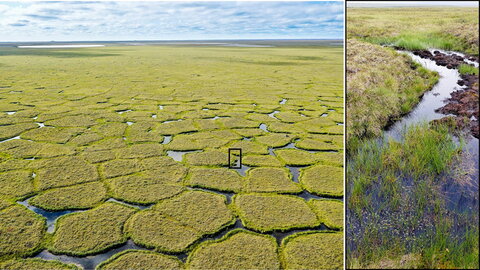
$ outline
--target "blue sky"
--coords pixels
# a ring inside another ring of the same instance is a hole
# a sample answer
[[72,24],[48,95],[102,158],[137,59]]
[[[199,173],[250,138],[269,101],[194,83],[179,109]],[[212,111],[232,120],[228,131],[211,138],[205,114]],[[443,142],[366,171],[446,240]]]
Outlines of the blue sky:
[[227,2],[108,2],[104,1],[42,2],[0,2],[0,41],[52,41],[113,40],[174,40],[197,39],[273,39],[277,38],[300,39],[341,39],[343,35],[343,2]]

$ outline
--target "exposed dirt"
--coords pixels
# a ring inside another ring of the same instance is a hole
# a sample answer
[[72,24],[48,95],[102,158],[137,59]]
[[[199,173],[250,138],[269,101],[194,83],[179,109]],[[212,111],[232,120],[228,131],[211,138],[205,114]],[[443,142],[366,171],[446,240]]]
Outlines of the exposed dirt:
[[[479,78],[477,75],[461,74],[461,80],[458,81],[458,85],[466,87],[451,93],[451,98],[446,99],[446,105],[435,110],[438,113],[454,115],[455,117],[449,116],[436,121],[438,122],[455,121],[457,128],[468,130],[471,132],[474,137],[479,138],[479,95],[478,82]],[[478,61],[478,57],[472,56],[449,55],[438,51],[431,52],[426,50],[413,51],[415,55],[435,61],[437,65],[445,66],[450,69],[456,68],[461,64],[466,64],[465,59],[473,61]]]

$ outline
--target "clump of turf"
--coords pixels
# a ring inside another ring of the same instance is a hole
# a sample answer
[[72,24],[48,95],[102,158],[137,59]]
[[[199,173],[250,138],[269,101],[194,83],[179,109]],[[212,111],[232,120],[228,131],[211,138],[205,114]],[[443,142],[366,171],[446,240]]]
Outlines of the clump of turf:
[[243,180],[240,175],[236,172],[232,170],[225,168],[210,168],[194,167],[189,170],[189,174],[186,179],[185,182],[186,185],[194,187],[203,187],[216,190],[237,192],[241,190],[243,185]]
[[55,253],[82,256],[98,253],[111,247],[125,242],[127,238],[123,231],[123,227],[125,222],[132,214],[136,212],[135,208],[125,206],[119,203],[107,202],[98,207],[84,212],[68,214],[59,218],[56,222],[55,230],[49,246],[49,250]]
[[246,155],[246,156],[242,158],[242,163],[248,166],[255,167],[283,167],[284,165],[276,158],[270,155]]
[[282,168],[273,168],[263,167],[261,168],[255,168],[248,171],[248,174],[245,180],[244,191],[247,192],[265,192],[288,193],[299,193],[303,190],[298,184],[292,181],[289,173],[288,169]]
[[274,150],[275,155],[287,165],[296,166],[302,166],[314,164],[318,161],[318,156],[313,153],[309,153],[309,152],[303,150],[293,149],[277,149],[279,150]]
[[204,235],[214,233],[220,230],[234,221],[234,216],[225,204],[226,200],[224,196],[218,195],[213,193],[200,191],[191,191],[172,198],[161,201],[151,209],[139,212],[130,219],[126,228],[130,236],[136,243],[149,247],[153,247],[159,250],[170,252],[180,252],[185,250],[193,243],[199,239]]
[[219,150],[208,150],[201,152],[189,153],[185,154],[184,158],[186,162],[191,165],[198,166],[224,166],[228,165],[228,152]]
[[295,228],[308,228],[317,226],[320,224],[315,213],[311,210],[303,199],[289,195],[263,194],[240,194],[233,197],[234,206],[242,221],[245,227],[258,231],[263,232],[278,230],[287,230]]
[[284,269],[343,269],[343,234],[323,231],[312,231],[310,232],[301,232],[287,237],[282,241],[281,250],[281,256],[283,263]]
[[21,198],[33,193],[35,191],[31,175],[32,175],[32,172],[27,170],[16,170],[0,173],[0,187],[1,185],[0,193],[0,197],[13,198]]
[[137,250],[126,250],[116,254],[107,260],[98,265],[96,269],[101,270],[133,269],[183,269],[183,264],[180,260],[173,256],[170,256],[155,252],[151,251]]
[[193,250],[188,259],[187,264],[188,268],[195,269],[280,269],[280,263],[277,252],[277,244],[273,237],[238,229],[230,232],[221,239],[212,241],[205,241]]
[[343,196],[343,168],[325,165],[315,165],[301,170],[301,174],[299,180],[303,187],[310,192],[319,195],[340,197]]
[[295,137],[296,136],[290,134],[276,133],[270,133],[270,134],[262,136],[256,137],[255,140],[256,141],[260,143],[264,144],[270,147],[281,147],[286,145],[292,141]]
[[53,211],[72,209],[84,209],[91,208],[101,203],[107,196],[107,190],[102,182],[92,182],[91,183],[81,184],[68,187],[50,189],[36,196],[29,200],[29,203],[34,206]]
[[115,198],[128,202],[142,204],[150,204],[162,199],[168,198],[178,194],[185,190],[185,188],[181,186],[173,184],[169,181],[160,177],[156,177],[141,175],[129,175],[120,177],[112,178],[107,181],[109,187],[111,191],[111,195]]
[[315,199],[312,199],[307,202],[312,208],[322,222],[328,227],[332,229],[339,229],[343,227],[344,217],[344,209],[342,201],[335,200],[323,199],[319,200]]
[[82,268],[76,265],[72,264],[68,264],[61,262],[57,260],[46,260],[38,258],[28,258],[26,259],[18,258],[7,260],[7,261],[0,262],[0,269],[9,269],[22,270],[37,269],[60,270],[81,270]]
[[98,173],[96,167],[88,163],[78,156],[72,156],[70,157],[61,157],[53,159],[50,159],[44,162],[44,167],[38,170],[35,180],[41,190],[57,187],[65,186],[95,181],[99,179]]
[[43,240],[45,232],[46,224],[45,218],[33,212],[22,206],[16,205],[0,210],[0,257],[7,255],[30,255],[39,249]]

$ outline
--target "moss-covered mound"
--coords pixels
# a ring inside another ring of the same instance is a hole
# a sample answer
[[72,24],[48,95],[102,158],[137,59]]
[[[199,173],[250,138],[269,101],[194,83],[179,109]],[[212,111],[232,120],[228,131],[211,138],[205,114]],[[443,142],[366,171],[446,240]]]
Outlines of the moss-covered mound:
[[310,192],[319,195],[333,196],[338,197],[343,196],[343,168],[324,165],[316,165],[302,170],[300,175],[299,180],[303,187]]
[[188,186],[197,187],[202,187],[216,190],[237,192],[241,190],[243,183],[241,176],[236,172],[230,169],[222,168],[206,168],[198,167],[190,169],[189,174],[185,182]]
[[35,180],[38,184],[39,188],[43,190],[56,187],[60,187],[83,183],[95,181],[99,179],[99,175],[95,166],[88,163],[80,157],[74,156],[69,157],[61,157],[45,161],[42,168],[38,170]]
[[0,173],[0,197],[11,198],[16,198],[23,197],[30,194],[34,192],[34,187],[31,175],[33,174],[29,171],[25,170],[14,170],[16,171],[11,171]]
[[130,175],[109,179],[107,182],[111,191],[111,195],[115,198],[128,202],[142,204],[148,204],[156,202],[160,200],[174,196],[185,190],[183,186],[171,183],[162,178],[156,178],[152,176],[140,175]]
[[40,247],[45,233],[46,225],[46,220],[41,216],[29,210],[22,206],[15,205],[6,208],[0,211],[0,258],[4,255],[26,255],[35,252]]
[[243,194],[233,196],[233,203],[245,227],[264,232],[278,230],[288,230],[294,228],[307,228],[316,226],[320,224],[315,213],[310,208],[302,198],[289,195],[263,194]]
[[313,232],[303,232],[292,235],[286,238],[282,241],[281,252],[282,259],[285,269],[343,269],[343,233],[319,232],[311,231]]
[[124,222],[137,210],[135,208],[125,206],[119,203],[107,202],[94,209],[83,212],[68,214],[59,218],[56,223],[56,228],[51,241],[49,248],[54,253],[68,254],[82,256],[101,252],[111,247],[125,242],[127,238],[123,231]]
[[335,228],[339,229],[343,227],[344,219],[344,206],[342,202],[338,200],[328,199],[322,199],[320,200],[314,199],[308,201],[308,203],[317,214],[319,218],[327,227],[331,228]]
[[108,270],[133,269],[156,270],[164,269],[166,270],[183,269],[183,263],[175,257],[162,254],[156,252],[139,250],[127,250],[116,254],[106,261],[97,266],[96,270]]
[[292,181],[289,173],[288,169],[282,168],[273,168],[263,167],[261,168],[256,168],[249,170],[245,181],[244,190],[246,192],[265,192],[288,193],[298,193],[302,191],[302,188],[296,183]]
[[36,196],[29,200],[30,204],[41,208],[53,211],[72,209],[82,209],[91,208],[102,202],[107,196],[107,190],[102,182],[92,182],[91,183],[81,184],[68,187],[58,188],[48,190]]
[[277,252],[277,244],[273,237],[259,234],[243,230],[234,230],[221,239],[214,241],[206,241],[199,245],[191,254],[188,259],[187,266],[191,269],[280,269],[280,263]]
[[68,270],[79,270],[83,268],[73,264],[66,264],[56,260],[46,260],[37,258],[33,258],[21,259],[18,258],[0,262],[0,269],[9,270]]
[[202,237],[203,235],[215,233],[224,227],[234,222],[234,217],[230,210],[226,206],[226,199],[224,196],[215,194],[210,192],[196,191],[190,191],[169,199],[162,200],[150,209],[136,214],[130,219],[126,228],[135,243],[165,251],[172,252],[178,252],[186,250],[191,244]]

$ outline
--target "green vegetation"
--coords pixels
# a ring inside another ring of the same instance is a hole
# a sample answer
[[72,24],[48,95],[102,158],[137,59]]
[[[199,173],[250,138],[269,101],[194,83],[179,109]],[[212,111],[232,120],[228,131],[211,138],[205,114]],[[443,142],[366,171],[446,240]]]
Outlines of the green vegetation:
[[332,229],[339,229],[343,228],[344,218],[344,207],[342,202],[337,200],[323,199],[319,200],[315,199],[312,199],[307,202],[312,208],[322,222],[328,227]]
[[446,8],[424,7],[426,8],[410,8],[349,8],[347,14],[347,38],[356,38],[379,44],[385,44],[398,46],[409,50],[434,48],[458,51],[478,55],[479,28],[478,13],[478,8],[454,8],[450,7]]
[[193,250],[187,261],[188,268],[195,269],[280,269],[280,262],[277,253],[277,246],[275,238],[248,231],[238,229],[230,232],[221,239],[213,241],[205,241]]
[[158,201],[162,199],[168,198],[178,194],[186,189],[182,186],[171,182],[163,178],[144,175],[130,175],[109,179],[107,183],[111,191],[111,196],[117,199],[128,202],[139,204],[150,204]]
[[396,119],[412,110],[426,90],[430,89],[436,83],[438,76],[414,63],[405,55],[398,54],[392,49],[359,41],[355,39],[350,39],[346,42],[348,47],[347,56],[347,127],[347,154],[352,153],[361,144],[362,139],[380,136],[384,127],[391,121]]
[[68,214],[61,217],[56,221],[55,231],[49,244],[49,250],[55,253],[83,256],[100,252],[116,245],[124,243],[127,239],[123,232],[123,226],[126,221],[136,210],[132,207],[128,207],[117,203],[107,202],[98,207],[84,212]]
[[[440,268],[447,267],[478,268],[478,216],[452,212],[447,212],[445,198],[441,195],[440,188],[445,181],[456,181],[459,177],[451,167],[458,159],[462,146],[457,144],[447,128],[442,125],[429,126],[424,124],[410,127],[405,133],[401,142],[390,139],[382,143],[374,140],[364,144],[355,155],[355,161],[347,168],[349,192],[348,200],[349,216],[351,222],[368,217],[373,221],[363,233],[354,236],[352,240],[363,248],[349,251],[347,258],[351,267],[407,267],[406,265],[423,268]],[[424,227],[422,235],[414,238],[403,238],[409,233],[418,229],[421,223]],[[457,235],[458,225],[468,232],[459,239]],[[382,223],[390,225],[386,227],[378,223],[379,216],[375,214],[380,211],[385,214],[381,217]],[[406,184],[411,185],[407,188],[401,188]],[[404,253],[405,258],[397,256]],[[392,228],[400,231],[395,232]]]
[[[276,47],[254,48],[198,46],[109,46],[101,48],[35,50],[1,47],[0,52],[0,141],[0,214],[17,206],[17,201],[33,197],[26,202],[47,210],[86,210],[61,216],[56,222],[54,233],[45,235],[46,225],[44,221],[34,230],[29,227],[23,228],[22,215],[41,218],[23,207],[20,215],[14,217],[23,236],[18,238],[12,228],[0,222],[0,237],[7,249],[24,247],[0,258],[0,263],[45,249],[55,253],[81,256],[101,253],[125,242],[129,238],[156,251],[183,252],[201,246],[205,239],[222,230],[230,230],[237,217],[234,213],[234,206],[226,197],[198,190],[207,190],[239,193],[238,198],[252,195],[244,192],[259,192],[257,196],[274,196],[272,203],[268,199],[251,210],[249,204],[238,204],[248,217],[269,230],[296,228],[309,229],[318,227],[320,222],[305,200],[298,197],[305,187],[293,181],[283,158],[274,154],[288,149],[272,149],[298,142],[301,146],[291,158],[295,164],[305,154],[313,158],[307,165],[329,164],[339,167],[343,166],[342,136],[325,134],[343,132],[343,127],[335,125],[343,121],[343,50],[339,47]],[[235,242],[234,248],[220,257],[223,261],[198,263],[207,267],[242,266],[253,268],[280,268],[275,241],[268,236],[243,232],[232,242],[227,241],[226,251]],[[113,257],[104,267],[130,267],[130,263],[140,262],[157,267],[158,259],[134,251]],[[226,168],[230,147],[242,147],[244,165],[253,167],[243,177],[235,170]],[[169,157],[172,151],[189,151],[180,163]],[[262,203],[272,216],[271,222],[262,222]],[[157,204],[150,209],[140,210],[128,207],[128,203],[138,205]],[[309,153],[306,149],[321,150],[334,148],[340,152]],[[297,139],[310,139],[322,142],[321,149],[317,149],[313,140],[300,143]],[[111,197],[127,204],[107,202]],[[245,260],[241,253],[251,254],[251,260]],[[291,198],[277,193],[292,193]],[[212,244],[212,250],[222,245]],[[280,203],[275,205],[278,196]]]
[[244,192],[266,192],[289,193],[300,193],[302,189],[299,184],[292,182],[288,169],[280,168],[273,168],[264,167],[260,168],[256,168],[249,170],[245,183]]
[[282,241],[281,252],[285,269],[343,269],[343,235],[342,233],[323,231],[313,231],[309,232],[302,232],[289,236]]
[[458,67],[458,71],[462,74],[479,75],[479,69],[473,66],[466,64],[462,64]]
[[102,182],[93,182],[89,183],[83,184],[68,187],[51,189],[44,192],[28,200],[31,205],[52,211],[71,209],[86,209],[94,207],[98,205],[107,198],[107,190]]
[[83,269],[78,266],[73,264],[67,264],[54,260],[46,260],[35,258],[29,258],[27,259],[14,259],[5,261],[0,263],[0,269],[6,269],[25,270],[38,269],[61,270],[78,270]]
[[23,256],[30,255],[38,251],[41,247],[45,232],[46,220],[41,216],[28,210],[22,206],[15,205],[6,208],[0,211],[0,259],[7,255],[18,255]]
[[326,165],[317,165],[301,170],[301,174],[299,180],[303,187],[310,192],[318,195],[339,197],[343,196],[343,168],[330,166]]
[[244,226],[260,232],[265,232],[277,230],[288,230],[294,228],[303,228],[314,227],[320,224],[315,213],[308,206],[303,199],[289,195],[263,194],[257,194],[253,193],[251,194],[234,195],[233,200],[234,206]]
[[0,186],[2,187],[0,190],[0,197],[13,198],[21,198],[29,195],[34,192],[34,187],[33,182],[31,177],[32,173],[26,170],[14,170],[16,171],[11,171],[0,173]]
[[188,186],[195,187],[200,187],[207,188],[215,190],[226,191],[239,192],[243,185],[243,180],[238,173],[228,169],[224,168],[206,168],[199,167],[190,169],[189,174],[185,181]]
[[226,205],[226,200],[224,196],[208,192],[198,191],[184,192],[179,196],[161,201],[148,210],[141,211],[134,215],[128,222],[125,229],[132,239],[138,244],[148,247],[152,247],[159,251],[174,252],[180,252],[184,251],[196,241],[205,235],[212,234],[233,223],[234,217]]
[[99,180],[98,172],[95,166],[89,164],[84,160],[76,156],[69,157],[60,157],[46,160],[43,165],[43,167],[37,170],[37,175],[34,180],[38,187],[42,190],[58,187],[62,187],[77,184],[95,181]]
[[183,269],[183,263],[174,256],[169,256],[155,252],[139,250],[127,250],[116,254],[109,259],[97,266],[97,270],[103,270],[130,269],[152,269],[150,270],[159,269]]

